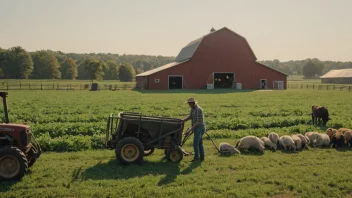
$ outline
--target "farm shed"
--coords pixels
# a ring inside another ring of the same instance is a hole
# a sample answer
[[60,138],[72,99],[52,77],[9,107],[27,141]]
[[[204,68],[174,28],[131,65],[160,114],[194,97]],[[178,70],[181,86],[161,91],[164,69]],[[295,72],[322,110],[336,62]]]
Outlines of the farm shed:
[[352,84],[352,69],[341,69],[339,70],[331,70],[327,73],[319,78],[321,78],[321,83],[327,83],[344,84]]
[[197,39],[191,42],[183,48],[181,50],[173,62],[145,72],[137,75],[136,76],[137,87],[143,89],[165,90],[168,89],[215,89],[219,88],[256,89],[286,89],[287,81],[287,75],[262,64],[256,62],[257,59],[246,39],[240,35],[225,27],[215,31],[213,28],[208,34]]

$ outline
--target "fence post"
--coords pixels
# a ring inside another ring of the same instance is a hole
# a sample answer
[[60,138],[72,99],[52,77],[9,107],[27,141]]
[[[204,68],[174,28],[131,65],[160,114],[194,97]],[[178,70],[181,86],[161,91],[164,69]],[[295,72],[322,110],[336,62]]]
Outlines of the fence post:
[[315,86],[313,83],[313,91]]
[[349,92],[351,88],[349,85]]

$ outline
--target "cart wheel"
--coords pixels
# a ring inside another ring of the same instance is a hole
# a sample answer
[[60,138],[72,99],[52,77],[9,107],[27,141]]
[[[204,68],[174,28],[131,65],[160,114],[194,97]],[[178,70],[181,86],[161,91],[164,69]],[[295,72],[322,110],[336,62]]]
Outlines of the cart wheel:
[[144,156],[148,156],[152,154],[154,152],[154,148],[152,148],[148,150],[144,150]]
[[168,154],[168,159],[173,162],[180,162],[183,158],[183,154],[181,150],[179,149],[174,149],[176,150],[171,150]]
[[167,156],[168,157],[171,150],[169,149],[165,149],[164,152],[165,156]]
[[138,163],[139,162],[143,159],[144,153],[144,149],[143,145],[139,139],[132,137],[128,137],[123,139],[117,143],[115,153],[116,155],[116,159],[120,161],[121,163],[126,164]]

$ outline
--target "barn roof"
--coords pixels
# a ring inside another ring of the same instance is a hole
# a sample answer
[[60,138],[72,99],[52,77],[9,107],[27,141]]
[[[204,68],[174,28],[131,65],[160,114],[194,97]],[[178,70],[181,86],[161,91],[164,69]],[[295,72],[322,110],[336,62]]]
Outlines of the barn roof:
[[169,63],[165,65],[161,66],[151,70],[141,73],[137,75],[136,76],[136,77],[141,76],[148,76],[152,74],[156,73],[169,68],[173,67],[188,61],[187,59],[186,61],[180,62],[175,62]]
[[192,41],[189,43],[183,48],[181,50],[175,59],[175,61],[173,62],[159,67],[136,75],[136,77],[141,76],[147,76],[175,66],[180,65],[180,64],[190,60],[193,56],[198,47],[204,38],[210,35],[220,31],[223,30],[227,30],[238,36],[244,40],[249,48],[252,54],[255,58],[256,61],[257,59],[254,53],[246,39],[242,36],[227,28],[228,27],[224,27],[220,29],[219,30],[213,31],[197,39]]
[[289,76],[289,75],[285,73],[273,68],[258,62],[255,63],[258,64],[258,65],[266,67],[270,69],[278,72],[287,76]]
[[181,50],[174,61],[179,62],[190,59],[193,55],[196,50],[201,42],[203,38],[204,37],[201,37],[191,42],[183,48]]
[[351,78],[352,76],[352,69],[341,69],[339,70],[331,70],[327,73],[324,75],[320,77],[322,78]]
[[244,40],[249,48],[252,54],[255,58],[257,61],[257,59],[247,40],[242,36],[227,28],[228,27],[224,27],[218,30],[214,31],[213,31],[197,39],[192,41],[183,48],[181,50],[177,56],[175,60],[175,62],[179,62],[190,59],[192,58],[195,52],[203,39],[208,36],[222,30],[227,30],[238,36]]

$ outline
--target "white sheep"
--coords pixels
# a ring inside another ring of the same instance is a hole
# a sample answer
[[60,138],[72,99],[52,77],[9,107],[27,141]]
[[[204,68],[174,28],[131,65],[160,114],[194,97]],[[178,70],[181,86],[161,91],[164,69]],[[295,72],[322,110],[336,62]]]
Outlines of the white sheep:
[[265,146],[264,140],[263,142],[260,138],[256,137],[256,138],[260,143],[264,148]]
[[287,135],[283,135],[285,136],[281,136],[279,139],[280,146],[281,144],[284,147],[285,151],[289,148],[291,148],[291,150],[296,150],[296,146],[294,141],[293,141],[292,137],[291,137]]
[[258,150],[262,153],[263,153],[265,148],[259,140],[261,140],[255,136],[247,136],[237,140],[237,142],[235,148],[239,149],[239,150],[243,149],[247,149],[254,148]]
[[272,132],[268,134],[268,137],[271,141],[272,142],[276,144],[278,147],[279,141],[279,135],[277,133],[273,132]]
[[301,140],[301,148],[304,149],[304,148],[308,149],[309,142],[309,138],[301,134],[296,134],[296,136],[298,136]]
[[300,137],[296,135],[294,135],[291,137],[294,142],[295,145],[297,150],[301,150],[302,148],[302,141]]
[[219,145],[219,149],[221,153],[222,152],[230,154],[241,154],[241,152],[233,146],[230,144],[225,142],[221,142]]
[[[303,137],[306,139],[307,143],[307,145],[310,145],[310,139],[306,136]],[[308,148],[308,147],[307,146],[307,148]]]
[[330,144],[330,139],[328,135],[326,134],[317,134],[315,141],[315,146],[318,147],[328,147]]
[[262,137],[261,140],[265,143],[263,144],[271,149],[276,150],[277,148],[277,144],[273,143],[270,139],[266,137]]
[[304,135],[307,136],[309,139],[309,141],[311,145],[314,145],[316,142],[317,135],[320,133],[317,132],[308,132]]

